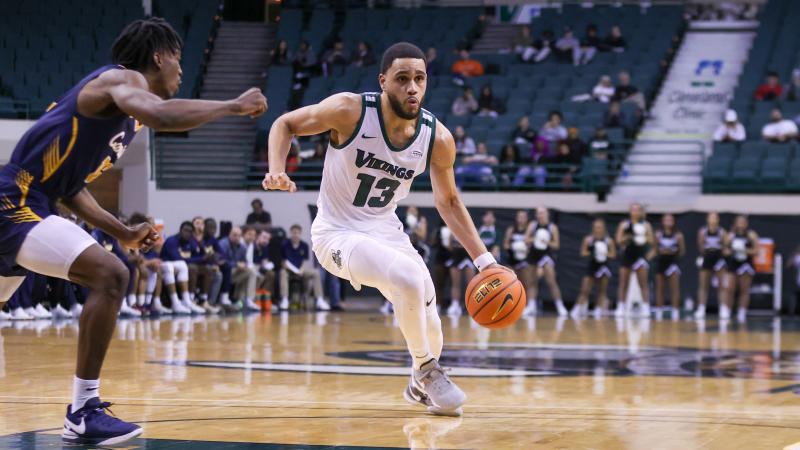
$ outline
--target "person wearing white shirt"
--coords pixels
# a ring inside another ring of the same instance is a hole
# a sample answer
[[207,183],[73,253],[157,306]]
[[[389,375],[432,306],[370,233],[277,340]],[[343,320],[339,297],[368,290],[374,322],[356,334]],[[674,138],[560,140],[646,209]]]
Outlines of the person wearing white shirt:
[[724,122],[718,126],[713,135],[713,140],[717,142],[740,142],[746,140],[746,132],[744,127],[738,120],[737,112],[729,108],[724,115]]
[[610,76],[604,74],[600,79],[597,85],[593,88],[592,93],[592,98],[602,103],[609,103],[610,99],[614,96],[615,88],[612,84]]
[[765,125],[762,130],[762,135],[766,140],[774,142],[786,142],[797,137],[798,135],[798,129],[797,125],[793,120],[783,119],[780,109],[776,108],[771,111],[771,122]]

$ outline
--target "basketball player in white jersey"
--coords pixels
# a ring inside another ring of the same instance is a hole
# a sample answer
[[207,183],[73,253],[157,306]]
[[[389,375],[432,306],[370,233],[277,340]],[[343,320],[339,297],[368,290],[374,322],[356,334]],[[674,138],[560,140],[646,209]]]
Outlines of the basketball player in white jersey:
[[479,271],[497,265],[494,257],[488,252],[459,196],[454,179],[455,144],[451,133],[429,112],[421,108],[426,92],[426,60],[422,51],[410,43],[398,43],[388,48],[384,54],[378,79],[382,93],[338,93],[316,104],[287,113],[274,122],[269,135],[269,170],[263,182],[264,189],[293,191],[297,188],[284,171],[291,137],[330,132],[330,144],[326,155],[316,217],[311,229],[313,250],[324,268],[333,274],[348,280],[357,290],[362,285],[374,286],[393,303],[396,316],[413,361],[412,379],[403,394],[407,401],[422,404],[435,414],[459,415],[466,396],[449,378],[438,362],[443,344],[441,324],[437,311],[434,286],[423,260],[413,248],[395,212],[398,201],[406,197],[414,178],[429,170],[437,210],[456,239],[463,245]]

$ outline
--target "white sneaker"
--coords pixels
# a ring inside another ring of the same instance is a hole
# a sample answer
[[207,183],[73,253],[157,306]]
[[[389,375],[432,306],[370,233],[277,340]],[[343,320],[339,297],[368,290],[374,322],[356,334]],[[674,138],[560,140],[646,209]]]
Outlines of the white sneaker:
[[220,300],[220,305],[226,308],[228,308],[232,307],[232,304],[228,296],[222,296]]
[[602,307],[596,306],[594,310],[592,312],[593,317],[597,320],[601,319],[604,314],[604,311]]
[[649,304],[645,303],[640,307],[640,311],[639,316],[645,318],[649,318],[651,315],[651,308]]
[[245,299],[244,304],[244,309],[247,311],[260,311],[260,308],[251,297],[247,299]]
[[460,316],[462,313],[462,309],[458,301],[451,301],[451,303],[447,310],[447,315],[452,316]]
[[568,311],[565,306],[564,307],[563,301],[559,301],[555,303],[556,308],[559,316],[564,317],[568,316]]
[[537,314],[537,306],[536,302],[532,301],[533,302],[528,302],[524,310],[523,311],[523,316],[527,317],[534,316]]
[[162,315],[169,315],[173,313],[171,309],[166,307],[161,303],[161,299],[158,297],[154,297],[151,302],[151,306],[150,309],[151,313]]
[[282,311],[286,311],[288,310],[290,305],[289,302],[288,298],[282,298],[279,304],[279,309]]
[[615,310],[614,315],[614,317],[619,318],[625,317],[626,315],[626,308],[624,303],[618,303]]
[[30,316],[34,319],[43,319],[47,317],[42,317],[38,311],[33,307],[29,307],[24,309],[25,313]]
[[53,309],[52,313],[54,318],[59,319],[63,319],[72,318],[72,314],[61,306],[61,304],[59,304]]
[[672,309],[671,314],[671,319],[672,321],[676,321],[680,320],[680,310],[678,309]]
[[727,305],[723,304],[721,304],[719,308],[719,319],[723,320],[727,320],[730,319],[730,309]]
[[174,314],[187,314],[185,315],[191,314],[191,310],[187,307],[179,300],[180,301],[174,302],[173,302],[172,306],[172,310]]
[[206,314],[206,310],[203,308],[197,305],[194,301],[189,300],[185,300],[181,302],[183,306],[190,311],[191,314]]
[[703,320],[705,317],[706,313],[706,309],[705,305],[699,305],[694,314],[694,319],[697,320]]
[[120,309],[119,314],[120,316],[135,317],[141,317],[141,312],[134,309],[128,305],[127,301],[123,301]]
[[392,304],[388,301],[384,301],[383,305],[381,306],[380,311],[382,315],[389,315],[393,313],[393,311]]
[[582,315],[582,310],[581,305],[576,304],[572,309],[570,312],[570,316],[574,319],[579,319]]
[[34,317],[28,314],[22,307],[19,307],[11,311],[11,320],[32,320],[35,318]]
[[10,320],[11,318],[11,314],[4,311],[0,310],[0,320]]
[[743,308],[739,308],[737,314],[737,322],[742,323],[746,322],[746,320],[747,310]]
[[83,307],[80,303],[76,303],[71,307],[70,311],[72,315],[73,318],[79,318],[82,313],[83,309]]
[[38,318],[45,319],[49,319],[53,317],[52,313],[42,304],[40,303],[36,306],[35,310],[38,314]]
[[661,321],[663,318],[663,309],[661,308],[655,308],[655,317],[656,321]]
[[316,301],[316,309],[320,311],[328,311],[331,309],[329,305],[324,299],[320,297]]

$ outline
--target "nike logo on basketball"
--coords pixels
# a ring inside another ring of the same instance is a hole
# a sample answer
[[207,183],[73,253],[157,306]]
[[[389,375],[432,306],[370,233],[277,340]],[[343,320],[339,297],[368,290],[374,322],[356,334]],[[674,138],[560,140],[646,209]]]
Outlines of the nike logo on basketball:
[[368,136],[364,133],[363,132],[361,137],[364,139],[373,139],[377,137],[375,136]]
[[85,419],[83,418],[82,417],[79,425],[73,423],[68,419],[65,418],[65,426],[69,429],[80,435],[84,434],[86,432],[86,428]]
[[513,302],[513,297],[511,293],[507,293],[500,306],[494,314],[491,319],[494,320],[500,313],[509,302]]

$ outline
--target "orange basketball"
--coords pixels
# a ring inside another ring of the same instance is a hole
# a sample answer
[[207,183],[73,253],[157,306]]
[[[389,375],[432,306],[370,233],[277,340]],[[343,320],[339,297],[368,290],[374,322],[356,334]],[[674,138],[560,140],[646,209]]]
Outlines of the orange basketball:
[[505,328],[515,323],[521,316],[526,304],[526,299],[524,286],[513,273],[499,268],[491,268],[478,273],[467,285],[465,304],[470,316],[480,325],[492,329]]

